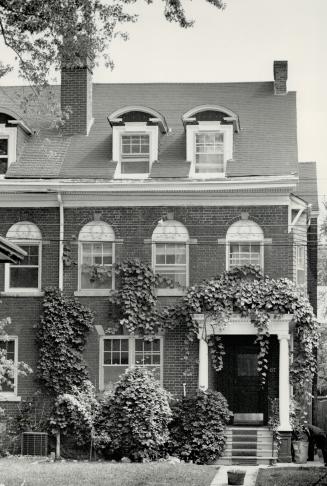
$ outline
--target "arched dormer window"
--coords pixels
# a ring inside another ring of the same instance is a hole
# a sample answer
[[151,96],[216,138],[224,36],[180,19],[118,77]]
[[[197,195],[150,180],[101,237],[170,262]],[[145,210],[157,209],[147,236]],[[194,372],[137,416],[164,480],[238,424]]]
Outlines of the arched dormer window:
[[237,266],[249,265],[253,265],[262,270],[264,266],[264,235],[262,230],[258,224],[250,220],[245,220],[241,220],[236,222],[229,227],[226,236],[226,243],[227,247],[226,256],[226,264],[227,270]]
[[38,227],[34,224],[30,222],[25,221],[14,224],[7,233],[6,237],[10,240],[19,245],[27,254],[19,264],[7,264],[5,272],[5,292],[33,292],[41,290],[41,272],[42,250],[42,236]]
[[113,161],[117,162],[115,178],[145,178],[149,175],[152,163],[158,159],[158,142],[159,132],[164,133],[168,133],[168,126],[163,116],[158,112],[150,108],[142,106],[129,106],[120,109],[111,114],[108,119],[113,129]]
[[183,293],[185,287],[189,285],[189,235],[185,226],[180,222],[173,220],[168,220],[159,223],[155,229],[152,236],[152,243],[153,251],[152,256],[153,268],[155,272],[175,283],[173,288],[163,288],[158,289],[158,295],[179,295]]
[[79,234],[79,267],[78,290],[85,293],[96,294],[105,294],[114,287],[114,274],[113,267],[115,251],[114,245],[115,235],[111,226],[102,221],[93,221],[86,224],[81,230]]
[[233,156],[233,131],[239,131],[239,122],[238,117],[235,113],[228,109],[217,105],[202,105],[191,109],[183,115],[182,119],[186,130],[187,148],[187,160],[191,162],[190,176],[207,178],[214,177],[224,177],[226,170],[226,164]]

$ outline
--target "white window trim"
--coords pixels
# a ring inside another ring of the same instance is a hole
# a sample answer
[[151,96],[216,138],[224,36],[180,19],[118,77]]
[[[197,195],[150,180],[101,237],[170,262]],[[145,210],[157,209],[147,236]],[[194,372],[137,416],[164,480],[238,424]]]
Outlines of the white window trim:
[[[115,273],[114,269],[115,259],[115,241],[109,241],[101,240],[97,241],[93,240],[88,242],[86,241],[78,241],[78,290],[74,292],[74,296],[107,296],[111,291],[115,289]],[[112,243],[112,287],[107,289],[81,289],[81,280],[82,258],[82,243]]]
[[21,397],[18,396],[18,336],[11,335],[7,335],[5,339],[1,337],[0,338],[1,341],[13,341],[15,342],[14,353],[14,364],[15,368],[14,377],[14,387],[12,392],[6,391],[8,392],[4,392],[0,390],[0,402],[9,401],[21,401]]
[[[105,391],[104,380],[103,359],[104,361],[104,341],[107,339],[128,339],[128,345],[129,363],[127,367],[130,369],[135,366],[135,339],[143,339],[142,336],[113,335],[109,335],[104,336],[100,336],[99,343],[99,391]],[[154,339],[160,339],[160,380],[161,386],[163,383],[163,336],[154,336]]]
[[226,240],[226,271],[230,270],[230,245],[233,244],[255,244],[260,245],[260,269],[263,273],[264,271],[264,241],[256,240],[238,240],[234,239],[236,240]]
[[[17,134],[17,127],[8,127],[7,128],[5,124],[0,124],[0,139],[4,139],[2,138],[8,139],[8,169],[10,165],[10,164],[14,162],[16,160],[16,156]],[[5,174],[0,175],[2,178]]]
[[[185,244],[186,248],[186,287],[190,286],[189,285],[189,241],[180,241],[176,240],[166,241],[168,240],[162,241],[158,240],[152,241],[152,267],[154,274],[156,267],[156,244]],[[156,288],[156,292],[158,296],[181,296],[185,295],[185,288]]]
[[38,275],[38,288],[10,287],[10,267],[13,266],[19,266],[8,263],[5,264],[5,283],[4,290],[6,294],[22,293],[25,294],[41,294],[42,276],[42,241],[30,240],[10,240],[14,243],[21,245],[38,246],[39,250]]
[[[113,126],[112,147],[112,157],[113,161],[117,161],[117,166],[115,172],[114,178],[125,179],[141,179],[148,178],[153,162],[158,159],[158,125],[149,126],[144,122],[129,122],[121,126]],[[149,166],[149,172],[145,173],[131,174],[121,174],[121,136],[125,134],[132,135],[149,135],[149,151],[150,155]]]
[[[197,178],[210,178],[225,177],[226,169],[226,164],[228,160],[232,159],[233,155],[233,125],[225,125],[218,122],[209,122],[201,121],[196,125],[187,125],[186,130],[186,153],[187,161],[191,162],[190,173],[190,177]],[[208,173],[195,173],[196,153],[196,134],[203,132],[218,132],[216,131],[224,132],[224,165],[225,169],[224,172]]]

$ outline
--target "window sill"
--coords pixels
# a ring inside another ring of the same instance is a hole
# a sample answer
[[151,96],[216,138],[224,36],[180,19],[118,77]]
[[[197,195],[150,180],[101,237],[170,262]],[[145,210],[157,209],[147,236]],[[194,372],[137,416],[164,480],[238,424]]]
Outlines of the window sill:
[[0,402],[21,402],[21,398],[20,396],[12,395],[7,395],[3,394],[3,396],[0,392]]
[[44,292],[35,290],[36,291],[27,291],[29,290],[24,291],[24,290],[15,291],[9,290],[11,291],[6,291],[0,292],[0,295],[4,297],[42,297],[44,296]]
[[166,289],[157,289],[156,294],[157,292],[157,296],[184,296],[186,291],[185,289],[172,289],[168,288]]
[[93,289],[91,290],[79,290],[74,292],[74,296],[78,297],[99,296],[103,296],[108,297],[112,291],[114,289],[106,289],[102,290],[98,289]]

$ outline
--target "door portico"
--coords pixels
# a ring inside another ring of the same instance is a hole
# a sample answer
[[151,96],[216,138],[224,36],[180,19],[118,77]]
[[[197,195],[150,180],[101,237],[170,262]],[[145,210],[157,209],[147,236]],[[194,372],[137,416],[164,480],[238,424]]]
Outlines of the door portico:
[[[257,329],[251,322],[249,318],[242,317],[235,314],[230,318],[226,325],[222,326],[219,322],[211,318],[207,318],[204,314],[196,314],[194,317],[197,321],[199,325],[199,387],[207,389],[209,380],[208,377],[209,361],[208,354],[208,345],[206,340],[206,336],[214,335],[229,336],[257,336]],[[290,402],[289,362],[289,354],[290,326],[292,319],[292,315],[272,315],[269,324],[269,331],[271,335],[276,335],[279,342],[279,418],[280,425],[278,429],[282,432],[290,432],[291,428],[289,416]]]

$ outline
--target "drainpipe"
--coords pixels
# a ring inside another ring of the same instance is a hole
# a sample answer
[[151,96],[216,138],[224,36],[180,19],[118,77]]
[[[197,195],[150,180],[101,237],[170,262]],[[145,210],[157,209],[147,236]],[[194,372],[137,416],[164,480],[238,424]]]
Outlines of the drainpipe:
[[63,289],[63,267],[64,245],[64,208],[61,193],[57,193],[57,195],[59,206],[59,215],[60,219],[59,224],[59,277],[58,286],[60,291],[64,290]]

